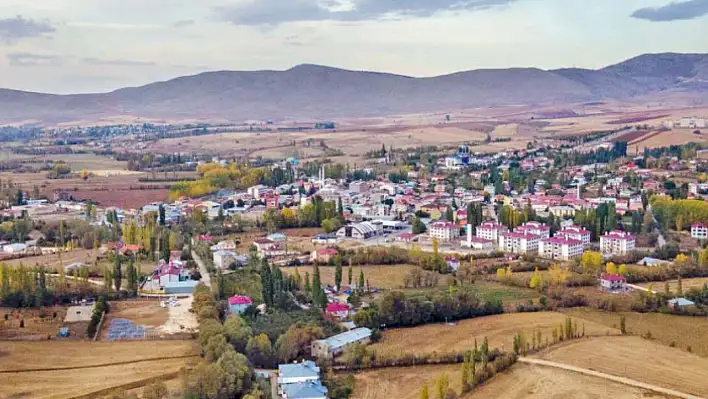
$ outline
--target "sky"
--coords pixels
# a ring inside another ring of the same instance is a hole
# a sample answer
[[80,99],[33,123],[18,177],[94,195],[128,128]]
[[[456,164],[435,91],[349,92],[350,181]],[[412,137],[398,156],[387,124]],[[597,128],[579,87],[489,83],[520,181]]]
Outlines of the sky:
[[645,53],[672,52],[708,53],[708,0],[473,0],[32,0],[0,0],[0,87],[61,94],[100,92],[214,70],[284,70],[299,64],[319,64],[349,69],[381,71],[414,76],[432,76],[479,68],[534,67],[549,69],[564,67],[600,68]]

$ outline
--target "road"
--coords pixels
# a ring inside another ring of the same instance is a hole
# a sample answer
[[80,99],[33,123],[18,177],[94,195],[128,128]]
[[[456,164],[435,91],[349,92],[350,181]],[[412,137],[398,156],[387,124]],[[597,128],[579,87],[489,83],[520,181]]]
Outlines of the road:
[[521,357],[517,360],[522,363],[551,367],[561,369],[608,380],[642,389],[648,390],[662,394],[684,399],[706,399],[701,397],[645,383],[630,379],[599,372],[593,370],[581,368],[561,363],[525,357]]
[[578,152],[582,153],[591,151],[598,145],[610,142],[626,134],[636,131],[636,127],[629,127],[631,128],[624,129],[612,134],[603,137],[599,139],[583,143],[572,148],[564,149],[563,152]]
[[212,288],[210,275],[204,263],[196,253],[196,252],[192,251],[192,257],[198,265],[200,274],[201,274],[201,279],[200,281],[210,288]]

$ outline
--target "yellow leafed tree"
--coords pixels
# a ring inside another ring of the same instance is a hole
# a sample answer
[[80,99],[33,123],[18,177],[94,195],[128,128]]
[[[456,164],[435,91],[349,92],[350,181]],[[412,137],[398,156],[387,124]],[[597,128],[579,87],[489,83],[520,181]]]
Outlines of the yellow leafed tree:
[[612,262],[608,262],[606,265],[606,273],[614,275],[618,273],[616,265]]

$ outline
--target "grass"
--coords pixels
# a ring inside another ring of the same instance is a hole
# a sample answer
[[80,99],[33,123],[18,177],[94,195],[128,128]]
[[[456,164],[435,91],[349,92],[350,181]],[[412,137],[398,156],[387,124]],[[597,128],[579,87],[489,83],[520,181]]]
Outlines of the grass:
[[[708,284],[708,278],[704,277],[705,278],[692,278],[682,279],[682,288],[684,293],[689,290],[693,288],[702,289],[704,285]],[[651,284],[655,291],[664,292],[665,282],[654,282],[652,283],[647,283],[637,284],[640,286],[648,288]],[[678,289],[678,280],[671,280],[667,282],[672,293],[676,293]]]
[[[564,322],[566,316],[556,312],[539,312],[535,313],[511,313],[477,318],[459,321],[453,325],[443,324],[431,324],[408,328],[393,329],[385,331],[381,341],[370,347],[380,353],[445,353],[461,351],[474,348],[475,339],[479,346],[487,336],[491,348],[510,350],[512,346],[513,336],[519,332],[524,332],[531,343],[531,334],[537,331],[541,331],[544,343],[546,338],[551,342],[553,328]],[[618,334],[619,330],[596,323],[574,318],[581,332],[584,323],[586,335]]]
[[[353,266],[353,283],[357,283],[361,270],[372,286],[381,289],[403,289],[405,276],[412,270],[419,267],[414,265],[386,265],[380,266],[367,265],[363,266]],[[321,266],[319,269],[322,283],[327,285],[334,286],[335,267],[325,266]],[[281,268],[284,274],[294,274],[296,269],[303,280],[308,272],[312,279],[313,271],[313,266],[311,266]],[[342,275],[342,285],[348,285],[348,266],[343,266]],[[447,280],[444,276],[440,276],[440,283],[444,285]]]
[[459,393],[461,387],[459,375],[460,365],[448,365],[444,366],[425,366],[402,368],[389,368],[364,372],[355,374],[356,380],[355,389],[351,399],[419,399],[422,385],[427,384],[429,389],[430,397],[435,397],[435,388],[437,379],[443,374],[447,375],[452,389]]
[[623,337],[604,337],[587,340],[576,340],[554,347],[542,353],[538,357],[631,379],[672,389],[696,395],[704,396],[708,395],[708,359],[672,348],[638,337],[621,336]]
[[[58,332],[59,328],[64,326],[64,319],[67,307],[62,306],[56,306],[52,307],[45,307],[41,309],[20,309],[0,307],[0,339],[5,339],[19,337],[36,337],[46,339],[47,335],[55,336]],[[24,328],[20,328],[20,323],[24,319]],[[6,314],[8,315],[8,320],[3,319]],[[52,317],[56,311],[56,318]],[[40,317],[42,313],[46,317]]]
[[562,312],[574,317],[612,327],[618,328],[621,316],[625,316],[627,332],[632,335],[645,335],[650,332],[654,340],[665,345],[675,345],[679,348],[686,350],[690,346],[692,352],[701,356],[708,357],[708,318],[681,316],[657,313],[635,313],[629,312],[613,313],[587,308],[566,309]]
[[[541,294],[534,290],[500,284],[492,281],[479,280],[470,285],[457,286],[456,289],[476,295],[482,301],[500,300],[505,304],[524,302],[540,298]],[[408,290],[405,292],[426,294],[438,289],[415,289],[413,290]]]

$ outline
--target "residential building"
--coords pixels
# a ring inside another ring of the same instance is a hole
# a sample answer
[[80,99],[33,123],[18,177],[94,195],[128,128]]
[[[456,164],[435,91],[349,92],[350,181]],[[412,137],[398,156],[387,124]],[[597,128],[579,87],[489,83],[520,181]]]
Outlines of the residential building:
[[355,181],[351,183],[350,182],[349,189],[351,191],[359,194],[368,192],[372,189],[371,188],[370,184],[364,181]]
[[443,259],[451,270],[456,271],[458,270],[461,264],[459,260],[456,257],[452,256],[447,256]]
[[538,253],[539,243],[543,237],[538,235],[515,232],[506,233],[499,236],[499,249],[504,252],[510,253],[523,254],[529,253],[534,254]]
[[237,247],[236,243],[232,240],[224,240],[215,245],[211,246],[210,250],[214,252],[222,250],[233,251],[237,248]]
[[601,276],[601,287],[611,291],[623,290],[626,289],[626,278],[620,275],[616,274],[609,274],[603,273]]
[[476,237],[482,238],[493,241],[495,243],[499,241],[499,236],[509,232],[508,228],[506,226],[493,222],[485,222],[476,227]]
[[326,308],[326,313],[340,319],[346,319],[349,315],[350,310],[347,304],[335,302],[336,303],[329,303]]
[[280,195],[276,194],[265,194],[263,197],[266,207],[266,209],[275,209],[275,210],[279,209],[280,205]]
[[555,237],[565,238],[580,241],[582,242],[584,246],[589,246],[591,242],[591,233],[587,230],[578,226],[572,225],[564,227],[559,231],[555,235]]
[[455,223],[449,222],[444,222],[441,221],[430,224],[428,227],[429,229],[429,234],[430,238],[437,239],[441,241],[448,242],[456,240],[459,238],[459,227]]
[[613,230],[612,232],[606,233],[600,237],[600,249],[603,254],[624,255],[635,249],[636,245],[636,240],[634,236],[629,233],[617,230]]
[[543,238],[550,238],[550,227],[544,224],[539,222],[532,221],[523,224],[515,229],[514,232],[523,234],[539,236]]
[[323,248],[319,248],[313,251],[312,252],[310,257],[312,262],[323,263],[328,263],[332,257],[336,256],[338,253],[336,249],[331,247],[325,247]]
[[312,353],[312,356],[321,359],[330,359],[341,354],[349,346],[357,343],[366,344],[370,343],[372,331],[367,328],[356,328],[356,329],[339,334],[326,339],[313,341],[311,349]]
[[230,313],[239,314],[244,312],[247,308],[253,304],[253,302],[251,298],[247,296],[235,295],[235,296],[228,298],[228,302],[229,308]]
[[278,395],[283,398],[288,399],[325,399],[327,395],[327,388],[321,385],[320,376],[321,369],[313,362],[308,360],[301,363],[279,365],[277,382],[278,384]]
[[236,253],[232,251],[226,250],[220,250],[213,253],[213,260],[215,267],[221,269],[225,269],[229,267],[236,259]]
[[691,237],[696,239],[703,240],[708,239],[708,225],[701,223],[695,223],[691,225]]
[[303,383],[287,384],[283,386],[281,394],[283,399],[327,399],[328,389],[319,382],[305,382]]
[[324,234],[318,234],[314,236],[313,236],[312,240],[311,240],[313,244],[321,244],[325,245],[330,244],[336,244],[338,240],[336,233],[326,234],[322,233]]
[[247,190],[248,194],[253,198],[257,200],[267,193],[270,192],[270,188],[264,185],[258,185],[250,187]]
[[11,243],[13,244],[8,244],[3,246],[2,248],[5,253],[15,254],[24,252],[27,248],[26,244],[22,243]]
[[545,258],[562,260],[567,261],[575,257],[583,255],[584,245],[582,241],[568,238],[558,237],[554,237],[552,238],[547,238],[539,241],[538,250],[538,255]]
[[695,302],[694,302],[683,297],[679,297],[681,298],[674,298],[667,301],[668,306],[672,307],[675,310],[682,308],[682,307],[695,306]]

